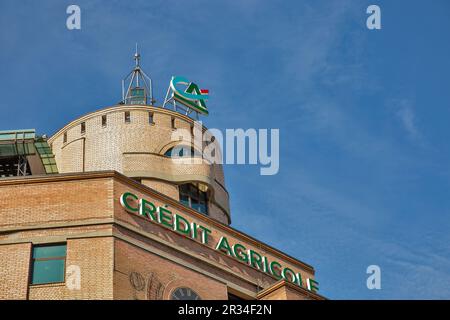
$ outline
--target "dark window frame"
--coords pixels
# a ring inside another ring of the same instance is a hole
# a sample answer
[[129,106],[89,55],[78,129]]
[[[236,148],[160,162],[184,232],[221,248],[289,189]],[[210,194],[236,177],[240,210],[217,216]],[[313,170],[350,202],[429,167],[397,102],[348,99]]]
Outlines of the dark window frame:
[[154,123],[155,125],[154,118],[154,112],[150,111],[148,114],[149,118],[149,124],[153,125]]
[[[40,244],[32,245],[31,252],[31,256],[30,261],[31,265],[29,269],[30,274],[29,279],[29,286],[37,286],[53,284],[64,284],[66,281],[66,276],[67,254],[67,244],[66,242],[62,242],[60,243]],[[35,267],[35,261],[51,261],[54,260],[62,260],[64,264],[63,278],[62,281],[52,282],[33,283],[33,275]],[[34,250],[35,248],[44,247],[61,246],[64,245],[65,247],[66,252],[64,256],[56,256],[44,258],[34,258]]]
[[[181,144],[179,145],[178,145],[171,147],[164,152],[164,156],[171,158],[173,157],[172,153],[176,147],[180,149],[178,156],[180,158],[185,158],[183,157],[190,158],[202,157],[201,153],[199,153],[199,151],[192,146],[187,144]],[[191,150],[188,152],[190,152],[189,156],[184,154],[184,153],[186,149],[187,149]],[[180,152],[182,153],[180,156]]]
[[130,111],[125,111],[124,114],[124,119],[125,123],[131,123],[131,115]]
[[[209,216],[209,207],[208,209],[209,202],[209,198],[208,191],[205,192],[200,190],[197,183],[186,183],[178,185],[180,202],[184,205],[200,213]],[[204,210],[199,210],[200,208],[204,208]]]

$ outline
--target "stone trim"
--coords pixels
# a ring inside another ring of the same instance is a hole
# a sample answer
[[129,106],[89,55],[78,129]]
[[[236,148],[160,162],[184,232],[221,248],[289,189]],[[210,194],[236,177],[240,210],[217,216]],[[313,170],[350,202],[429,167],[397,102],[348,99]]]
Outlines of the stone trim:
[[[48,140],[50,145],[56,138],[58,136],[64,132],[76,126],[80,123],[94,117],[112,113],[137,110],[138,111],[148,111],[161,113],[176,117],[193,124],[195,120],[187,116],[172,110],[160,107],[153,106],[139,105],[115,105],[104,108],[85,114],[70,122],[63,127],[56,131]],[[208,129],[203,125],[203,132]]]
[[271,286],[267,288],[266,288],[258,293],[256,298],[259,300],[263,298],[269,294],[283,287],[287,287],[291,289],[300,293],[301,295],[306,296],[312,299],[317,300],[326,300],[326,298],[316,293],[310,291],[302,287],[300,287],[289,282],[283,279],[284,280],[280,280]]

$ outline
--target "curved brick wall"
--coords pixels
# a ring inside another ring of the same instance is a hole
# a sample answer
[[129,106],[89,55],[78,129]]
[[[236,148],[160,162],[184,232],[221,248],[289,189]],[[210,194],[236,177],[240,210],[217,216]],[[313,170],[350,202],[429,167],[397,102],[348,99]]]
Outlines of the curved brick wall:
[[[48,140],[53,150],[58,167],[60,173],[111,170],[115,170],[133,178],[140,178],[142,183],[179,201],[178,189],[177,185],[186,182],[201,182],[208,185],[210,194],[209,213],[210,217],[226,224],[230,224],[229,201],[228,193],[225,188],[223,169],[221,165],[213,165],[204,162],[200,164],[186,164],[180,159],[174,160],[163,155],[174,143],[170,138],[174,131],[171,119],[175,119],[175,128],[190,130],[194,122],[188,117],[173,111],[157,107],[143,106],[130,106],[118,105],[87,114],[71,122],[61,129]],[[130,123],[125,122],[125,111],[130,112]],[[102,118],[105,114],[107,118],[107,126],[102,126]],[[153,125],[149,121],[149,112],[153,112]],[[81,125],[84,121],[86,131],[81,133]],[[67,140],[63,141],[66,133]]]

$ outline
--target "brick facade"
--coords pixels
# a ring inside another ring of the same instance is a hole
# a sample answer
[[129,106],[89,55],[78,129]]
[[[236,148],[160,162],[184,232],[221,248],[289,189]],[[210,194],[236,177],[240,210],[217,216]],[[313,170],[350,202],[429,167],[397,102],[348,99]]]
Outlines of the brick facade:
[[[228,226],[184,206],[171,197],[160,193],[148,187],[114,171],[96,172],[0,179],[0,299],[169,299],[175,289],[181,287],[191,288],[203,299],[227,299],[229,293],[248,299],[283,298],[287,299],[300,298],[322,299],[319,295],[289,283],[286,288],[273,290],[267,294],[263,293],[280,284],[276,278],[217,250],[212,246],[220,237],[226,235],[230,242],[238,242],[301,273],[303,277],[314,278],[314,268],[260,242]],[[80,289],[70,290],[67,285],[68,275],[63,283],[38,285],[30,285],[30,274],[32,245],[67,242],[66,270],[71,266],[77,266],[81,273]],[[207,245],[178,233],[137,214],[127,213],[118,200],[123,192],[131,192],[173,212],[181,214],[190,221],[207,226],[211,231],[211,244]]]

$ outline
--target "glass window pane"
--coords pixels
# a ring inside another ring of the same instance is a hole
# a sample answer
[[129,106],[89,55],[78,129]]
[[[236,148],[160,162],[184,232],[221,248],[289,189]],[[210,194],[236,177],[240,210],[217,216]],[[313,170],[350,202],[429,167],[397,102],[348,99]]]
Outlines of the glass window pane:
[[144,95],[144,89],[137,88],[133,88],[132,90],[131,88],[131,95],[134,96],[143,97]]
[[24,136],[25,139],[34,139],[35,137],[35,133],[25,133]]
[[200,191],[197,184],[189,183],[185,184],[179,186],[180,202],[204,214],[208,214],[208,205],[207,192]]
[[199,207],[198,203],[192,203],[191,206],[191,208],[197,211],[199,211]]
[[164,155],[167,156],[169,156],[170,157],[172,153],[173,148],[171,148],[167,150]]
[[185,205],[188,206],[189,206],[189,199],[187,195],[180,194],[180,202]]
[[180,193],[187,194],[188,192],[188,185],[184,184],[179,186]]
[[202,213],[206,214],[207,212],[207,208],[205,203],[201,203],[201,205],[200,203],[197,210],[201,213]]
[[42,258],[61,257],[65,257],[66,255],[66,245],[64,244],[65,245],[44,246],[38,246],[33,248],[33,258]]
[[32,280],[32,284],[54,283],[57,282],[64,282],[64,260],[54,260],[34,261],[33,270]]

